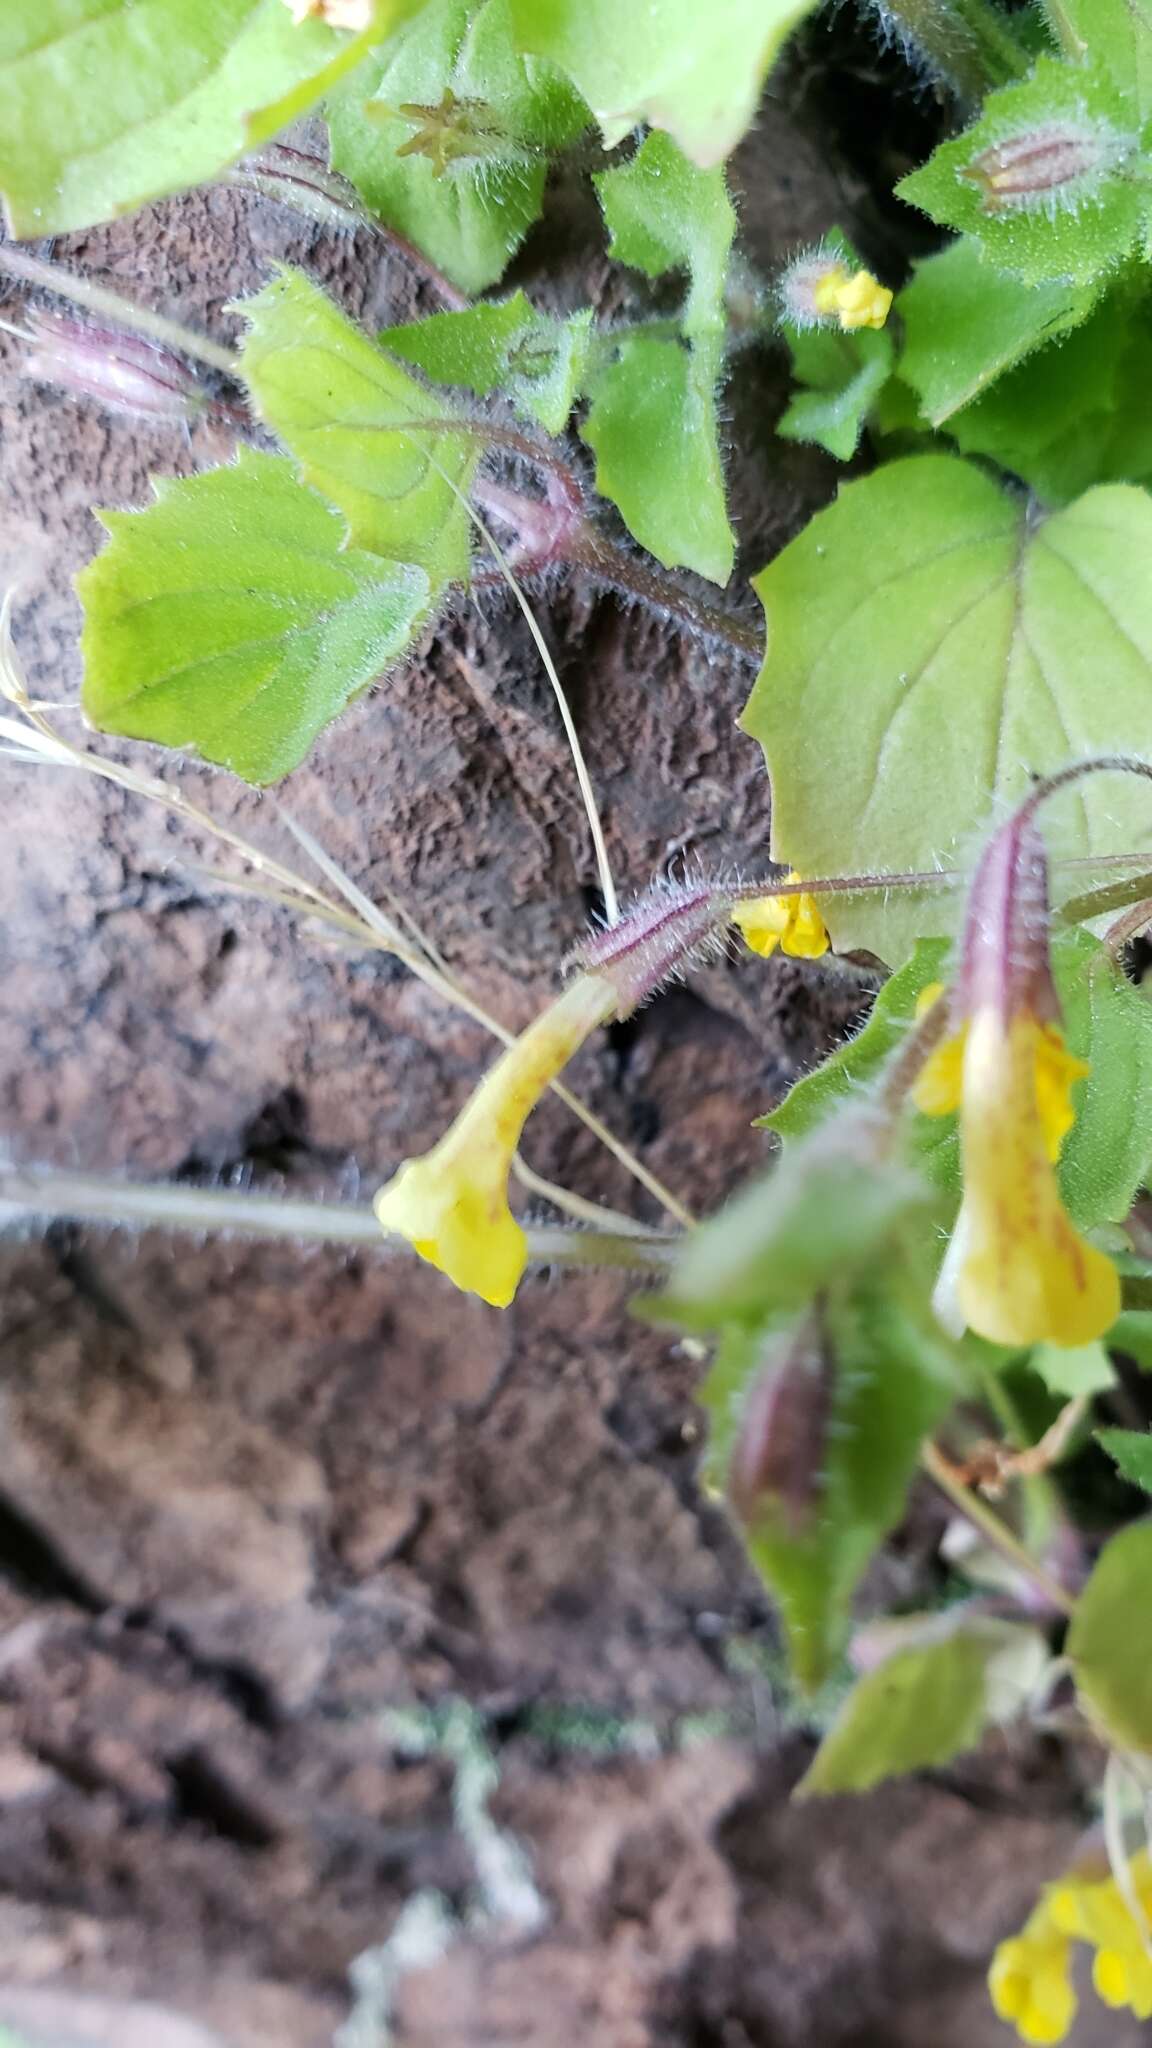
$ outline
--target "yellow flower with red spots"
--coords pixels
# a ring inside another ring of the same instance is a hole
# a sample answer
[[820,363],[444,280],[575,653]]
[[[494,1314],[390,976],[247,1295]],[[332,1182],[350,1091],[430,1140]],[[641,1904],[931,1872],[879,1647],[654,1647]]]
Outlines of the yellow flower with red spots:
[[912,1094],[921,1111],[934,1117],[959,1109],[963,1190],[961,1209],[935,1293],[941,1320],[957,1330],[967,1326],[991,1341],[1020,1347],[1044,1341],[1075,1348],[1105,1333],[1120,1311],[1120,1284],[1115,1265],[1078,1231],[1063,1206],[1054,1165],[1075,1118],[1071,1089],[1089,1070],[1065,1047],[1048,957],[1047,866],[1042,843],[1030,817],[1023,814],[994,836],[974,881],[959,976],[949,1000],[951,1031],[926,1061]]

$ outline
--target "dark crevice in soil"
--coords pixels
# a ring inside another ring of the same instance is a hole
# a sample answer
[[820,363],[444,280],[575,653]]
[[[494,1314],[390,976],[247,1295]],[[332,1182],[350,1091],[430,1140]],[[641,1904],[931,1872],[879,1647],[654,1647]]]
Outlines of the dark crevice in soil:
[[0,1494],[0,1575],[24,1593],[49,1601],[61,1600],[91,1615],[102,1615],[109,1605],[72,1565],[51,1536],[9,1499]]
[[204,1826],[242,1849],[261,1850],[271,1847],[278,1839],[282,1829],[210,1755],[194,1747],[167,1761],[166,1768],[176,1795],[174,1819]]

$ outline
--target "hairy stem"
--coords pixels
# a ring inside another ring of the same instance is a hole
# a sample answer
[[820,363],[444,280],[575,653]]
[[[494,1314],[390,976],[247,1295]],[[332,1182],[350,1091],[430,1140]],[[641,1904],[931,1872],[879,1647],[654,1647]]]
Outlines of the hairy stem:
[[[0,1164],[0,1224],[33,1217],[105,1223],[112,1225],[366,1248],[388,1256],[404,1256],[411,1250],[404,1240],[385,1236],[370,1205],[313,1201],[258,1195],[243,1191],[143,1183],[49,1167]],[[572,1229],[561,1226],[531,1226],[527,1231],[530,1261],[537,1265],[606,1266],[663,1274],[670,1269],[678,1242],[675,1237]]]
[[987,0],[885,0],[877,8],[886,27],[895,28],[922,56],[964,105],[977,104],[989,90],[1025,76],[1030,60],[1002,14]]
[[117,325],[175,349],[214,370],[235,379],[238,375],[237,359],[233,351],[163,315],[141,307],[111,289],[6,242],[0,244],[0,271],[22,282],[50,292]]
[[649,559],[635,556],[599,533],[586,521],[565,544],[564,557],[622,595],[632,597],[708,638],[719,641],[741,659],[759,664],[764,654],[763,630],[700,598],[657,568]]

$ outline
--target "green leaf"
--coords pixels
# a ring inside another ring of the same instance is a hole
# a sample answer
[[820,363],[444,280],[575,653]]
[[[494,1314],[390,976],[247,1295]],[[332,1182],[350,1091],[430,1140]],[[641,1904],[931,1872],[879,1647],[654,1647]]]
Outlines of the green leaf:
[[654,279],[677,268],[687,271],[692,282],[681,323],[688,336],[723,330],[725,282],[736,221],[722,169],[698,170],[667,135],[651,133],[630,162],[594,177],[609,232],[611,256]]
[[777,1108],[756,1121],[760,1127],[769,1128],[788,1141],[798,1139],[827,1121],[830,1115],[859,1093],[862,1086],[875,1078],[915,1021],[917,1000],[930,985],[946,980],[951,948],[949,940],[937,939],[918,942],[910,959],[880,987],[864,1026],[813,1071],[796,1082]]
[[715,0],[707,7],[694,0],[511,0],[520,47],[551,60],[567,72],[600,123],[606,147],[615,147],[639,121],[669,132],[692,161],[706,168],[724,160],[754,118],[764,77],[789,32],[811,11],[812,0]]
[[911,1217],[923,1218],[929,1196],[915,1176],[896,1162],[878,1162],[875,1149],[846,1118],[834,1131],[816,1133],[788,1148],[767,1174],[747,1185],[714,1217],[690,1235],[657,1310],[662,1317],[705,1329],[720,1327],[737,1317],[759,1322],[795,1314],[827,1286],[871,1266],[895,1241]]
[[84,608],[85,712],[101,730],[196,750],[257,786],[273,781],[300,763],[318,732],[403,652],[429,603],[425,571],[345,550],[341,520],[295,477],[287,459],[240,448],[235,464],[156,486],[156,502],[143,511],[100,513],[111,541],[76,580]]
[[666,567],[685,566],[723,585],[733,570],[734,542],[727,515],[714,393],[722,365],[725,327],[724,290],[735,220],[722,169],[697,170],[666,135],[650,134],[632,161],[595,179],[610,232],[612,255],[655,278],[674,268],[689,272],[690,286],[680,322],[691,353],[672,340],[640,332],[622,337],[616,358],[591,383],[592,403],[581,434],[597,456],[597,488],[616,503],[635,538]]
[[990,1697],[990,1670],[997,1660],[1023,1652],[1036,1673],[1045,1654],[1039,1632],[958,1610],[921,1625],[921,1639],[895,1651],[856,1683],[793,1796],[797,1797],[866,1791],[887,1778],[943,1764],[976,1745],[994,1709]]
[[[929,454],[897,462],[845,488],[755,581],[768,619],[768,655],[742,721],[764,748],[773,790],[773,854],[803,875],[918,870],[969,863],[972,834],[1022,796],[1034,775],[1097,752],[1145,753],[1152,714],[1152,498],[1128,485],[1100,487],[1046,520],[959,458]],[[947,934],[956,925],[957,891],[829,896],[822,906],[838,950],[866,949],[895,964],[907,957],[917,937]],[[1054,851],[1061,857],[1120,852],[1140,843],[1148,829],[1148,797],[1138,779],[1101,775],[1044,812]],[[1071,893],[1066,871],[1055,870],[1056,895]]]
[[1133,1309],[1122,1312],[1103,1340],[1111,1351],[1119,1352],[1131,1358],[1143,1370],[1152,1372],[1152,1310]]
[[820,444],[839,460],[848,461],[856,451],[865,425],[892,371],[893,345],[890,332],[863,330],[853,335],[825,329],[802,330],[785,328],[796,380],[810,388],[792,398],[775,431],[785,439]]
[[1075,1222],[1084,1229],[1125,1219],[1152,1163],[1152,1006],[1089,934],[1081,930],[1059,934],[1053,944],[1053,961],[1069,1047],[1090,1066],[1087,1078],[1075,1084],[1072,1097],[1077,1117],[1061,1152],[1060,1179],[1062,1196]]
[[986,455],[1021,478],[1048,504],[1064,504],[1095,483],[1110,481],[1146,482],[1152,475],[1152,419],[1145,399],[1152,376],[1152,332],[1146,307],[1134,311],[1118,293],[1107,299],[1079,330],[1030,357],[981,398],[953,415],[947,428],[965,453]]
[[450,410],[372,343],[304,275],[284,268],[261,293],[238,306],[250,324],[242,352],[242,371],[263,419],[280,435],[308,480],[346,514],[350,542],[377,554],[419,565],[427,571],[434,597],[447,581],[465,577],[470,553],[467,506],[456,493],[467,491],[479,451],[475,437],[436,430],[418,431],[421,422],[452,420]]
[[407,8],[400,0],[378,0],[376,25],[354,36],[310,20],[296,26],[282,0],[5,0],[0,12],[0,187],[11,233],[19,238],[64,233],[129,212],[150,200],[210,180],[240,155],[296,118],[352,68]]
[[537,420],[550,434],[563,431],[586,372],[592,315],[590,308],[563,319],[537,312],[520,291],[506,301],[483,303],[465,310],[440,313],[410,324],[384,330],[378,338],[385,349],[410,361],[436,382],[465,387],[483,396],[501,389],[518,410]]
[[1040,346],[1075,328],[1092,311],[1099,287],[1044,283],[1022,292],[1018,281],[996,270],[973,238],[963,237],[921,262],[895,304],[906,333],[899,374],[916,390],[927,420],[937,428]]
[[721,585],[728,581],[734,560],[734,541],[727,515],[714,394],[714,381],[704,352],[640,332],[623,337],[617,359],[596,377],[590,410],[580,432],[596,456],[596,488],[617,505],[633,536],[667,568],[685,566]]
[[[1105,277],[1133,252],[1146,218],[1147,206],[1140,180],[1131,176],[1128,160],[1136,144],[1131,111],[1105,72],[1041,55],[1028,79],[990,94],[979,121],[956,140],[943,143],[924,167],[900,181],[898,195],[940,223],[976,236],[994,265],[1030,284],[1054,281],[1079,287]],[[978,180],[984,153],[1028,135],[1055,135],[1088,138],[1083,147],[1098,162],[1095,170],[1060,187],[1039,189],[1029,202],[995,200],[991,205]]]
[[1064,1400],[1078,1399],[1115,1387],[1115,1374],[1103,1344],[1098,1340],[1083,1346],[1068,1348],[1052,1344],[1035,1345],[1029,1356],[1028,1364],[1052,1394]]
[[1146,1520],[1124,1529],[1107,1544],[1075,1608],[1065,1647],[1081,1697],[1107,1741],[1118,1748],[1152,1753],[1152,1623],[1150,1619],[1149,1588],[1152,1584],[1152,1521]]
[[[328,100],[332,165],[350,179],[371,211],[412,240],[464,291],[473,295],[497,280],[540,211],[550,153],[569,144],[588,124],[590,115],[566,81],[548,64],[520,54],[513,40],[510,0],[427,0],[417,18],[381,53],[373,57]],[[425,130],[431,155],[419,151],[404,154]],[[437,158],[437,135],[444,153]]]
[[1118,94],[1129,104],[1134,115],[1143,122],[1152,116],[1152,22],[1144,6],[1131,0],[1060,0],[1060,19],[1065,36],[1079,39],[1080,54],[1106,70]]
[[1122,1478],[1152,1495],[1152,1433],[1114,1428],[1098,1430],[1095,1437],[1116,1464]]
[[[956,1397],[955,1352],[933,1323],[925,1299],[905,1288],[899,1261],[888,1260],[883,1277],[830,1296],[822,1311],[822,1342],[833,1374],[818,1503],[802,1523],[770,1501],[745,1535],[750,1555],[781,1609],[797,1681],[809,1691],[823,1683],[841,1653],[852,1593],[879,1543],[900,1518],[922,1441]],[[774,1347],[790,1339],[737,1325],[728,1329],[714,1368],[698,1394],[713,1423],[707,1464],[714,1483],[723,1484],[741,1421],[744,1394],[760,1371],[773,1369]]]

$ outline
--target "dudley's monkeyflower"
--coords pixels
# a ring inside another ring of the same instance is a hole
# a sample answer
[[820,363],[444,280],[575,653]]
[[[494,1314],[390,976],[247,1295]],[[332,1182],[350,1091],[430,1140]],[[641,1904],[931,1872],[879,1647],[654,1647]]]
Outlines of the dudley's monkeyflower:
[[1075,1115],[1070,1090],[1088,1070],[1064,1045],[1048,950],[1047,861],[1039,834],[1027,806],[994,836],[980,863],[971,892],[959,975],[949,1001],[952,1033],[927,1061],[912,1097],[929,1116],[960,1109],[963,1203],[937,1288],[936,1307],[946,1325],[971,1328],[991,1341],[1020,1347],[1043,1341],[1074,1348],[1104,1334],[1120,1311],[1120,1286],[1115,1266],[1077,1231],[1062,1205],[1054,1165]]
[[1092,1979],[1098,1997],[1111,2008],[1129,2008],[1140,2020],[1152,2017],[1152,1957],[1149,1952],[1152,1904],[1152,1872],[1146,1852],[1133,1857],[1128,1872],[1130,1890],[1144,1919],[1140,1925],[1114,1876],[1107,1875],[1103,1866],[1070,1872],[1046,1890],[1022,1931],[997,1947],[989,1975],[991,1999],[998,2016],[1014,2025],[1021,2039],[1029,2044],[1053,2044],[1066,2039],[1078,2006],[1070,1981],[1072,1941],[1083,1941],[1095,1950]]
[[997,1946],[989,1974],[989,1990],[997,2017],[1014,2025],[1020,2038],[1035,2048],[1064,2041],[1076,2014],[1078,2002],[1071,1981],[1071,1939],[1053,1920],[1050,1894],[1045,1894],[1020,1933]]
[[864,268],[851,270],[835,248],[825,245],[797,257],[782,275],[779,288],[782,316],[793,326],[803,329],[837,324],[844,332],[864,328],[883,329],[893,301],[893,293]]
[[862,269],[850,274],[843,266],[839,266],[816,285],[813,295],[817,312],[834,317],[843,331],[853,331],[863,328],[882,329],[886,323],[894,292],[880,284],[869,271]]
[[[830,942],[828,933],[815,899],[805,892],[789,895],[769,895],[734,905],[731,915],[750,950],[765,958],[779,946],[782,952],[793,957],[818,958],[828,951]],[[790,883],[800,880],[794,872],[786,877]]]
[[589,936],[568,963],[581,969],[566,989],[502,1055],[440,1142],[426,1155],[406,1162],[375,1198],[376,1215],[384,1230],[404,1236],[416,1251],[460,1287],[501,1308],[512,1301],[527,1262],[527,1239],[508,1204],[508,1178],[524,1124],[541,1096],[598,1024],[628,1015],[668,978],[717,939],[732,914],[731,890],[718,883],[656,883],[615,923]]
[[496,1306],[509,1305],[527,1264],[526,1234],[509,1209],[507,1185],[513,1157],[530,1110],[594,1028],[615,1011],[616,997],[610,982],[593,975],[579,977],[502,1055],[441,1141],[425,1156],[407,1161],[375,1198],[376,1215],[383,1229],[406,1237],[416,1251],[463,1289]]

